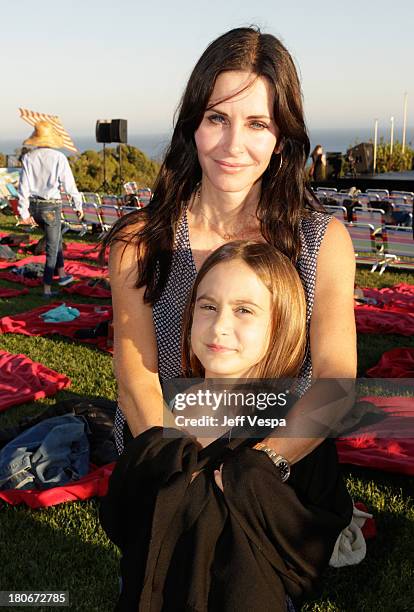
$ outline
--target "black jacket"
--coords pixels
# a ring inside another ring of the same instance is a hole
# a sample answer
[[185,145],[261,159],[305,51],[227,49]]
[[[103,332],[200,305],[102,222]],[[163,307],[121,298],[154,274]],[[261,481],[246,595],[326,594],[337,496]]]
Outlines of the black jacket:
[[[301,461],[294,465],[288,483],[282,483],[278,471],[267,455],[247,447],[222,451],[224,495],[215,483],[212,470],[217,464],[217,457],[210,461],[206,452],[202,463],[194,440],[190,437],[166,438],[161,427],[153,427],[130,442],[117,464],[110,481],[108,494],[101,504],[101,522],[110,539],[121,549],[122,592],[115,610],[141,612],[276,612],[286,609],[286,591],[297,603],[311,593],[323,569],[328,564],[337,536],[352,518],[352,501],[339,474],[335,443],[328,439]],[[204,465],[204,469],[190,485],[191,474]]]

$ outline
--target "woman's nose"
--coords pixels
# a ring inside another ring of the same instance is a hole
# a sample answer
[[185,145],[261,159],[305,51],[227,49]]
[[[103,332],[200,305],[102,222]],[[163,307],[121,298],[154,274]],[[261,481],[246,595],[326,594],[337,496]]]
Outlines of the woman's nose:
[[244,145],[243,144],[243,130],[241,125],[234,123],[226,130],[224,146],[225,150],[231,155],[238,155],[243,152]]

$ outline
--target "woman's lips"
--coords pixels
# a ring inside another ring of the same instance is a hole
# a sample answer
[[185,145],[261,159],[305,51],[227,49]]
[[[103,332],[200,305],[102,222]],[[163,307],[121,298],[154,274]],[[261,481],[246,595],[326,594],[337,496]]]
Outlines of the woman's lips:
[[249,166],[249,164],[239,164],[227,162],[219,160],[215,160],[216,163],[225,171],[231,173],[235,173],[241,171]]
[[215,344],[208,344],[207,347],[209,351],[214,352],[233,352],[237,349],[235,349],[221,345]]

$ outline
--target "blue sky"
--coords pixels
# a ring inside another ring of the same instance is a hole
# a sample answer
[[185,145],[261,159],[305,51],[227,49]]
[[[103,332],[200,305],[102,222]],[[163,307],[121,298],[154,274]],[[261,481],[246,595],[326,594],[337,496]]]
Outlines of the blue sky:
[[371,125],[376,116],[384,127],[394,114],[397,137],[401,128],[404,92],[408,91],[408,125],[414,125],[414,1],[355,0],[304,2],[292,0],[259,0],[248,2],[241,0],[175,0],[152,2],[148,0],[68,0],[61,2],[46,0],[20,0],[1,7],[1,52],[3,67],[0,139],[24,138],[30,129],[18,116],[18,106],[60,115],[67,129],[74,135],[92,135],[97,118],[127,118],[129,134],[166,132],[171,128],[173,114],[193,65],[209,42],[228,29],[253,23],[281,38],[294,57],[301,76],[308,125],[312,128],[358,127]]

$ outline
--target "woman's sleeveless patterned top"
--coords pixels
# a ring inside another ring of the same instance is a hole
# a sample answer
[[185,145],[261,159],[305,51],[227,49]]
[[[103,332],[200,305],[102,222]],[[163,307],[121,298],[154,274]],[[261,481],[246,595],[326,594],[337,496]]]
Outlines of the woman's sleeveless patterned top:
[[[181,331],[182,319],[186,303],[197,273],[190,245],[187,217],[184,213],[176,234],[170,273],[164,290],[160,298],[153,306],[153,318],[157,340],[158,354],[158,370],[161,381],[172,378],[177,378],[182,375],[181,362]],[[304,286],[307,305],[307,348],[305,360],[299,375],[303,382],[299,389],[302,395],[310,383],[312,372],[309,339],[309,324],[313,308],[316,276],[317,257],[326,229],[331,217],[324,213],[312,212],[309,218],[303,218],[301,225],[300,234],[302,246],[300,257],[297,264],[297,269]],[[122,431],[125,420],[119,407],[115,419],[115,438],[118,450],[122,453],[123,445],[123,435]]]

